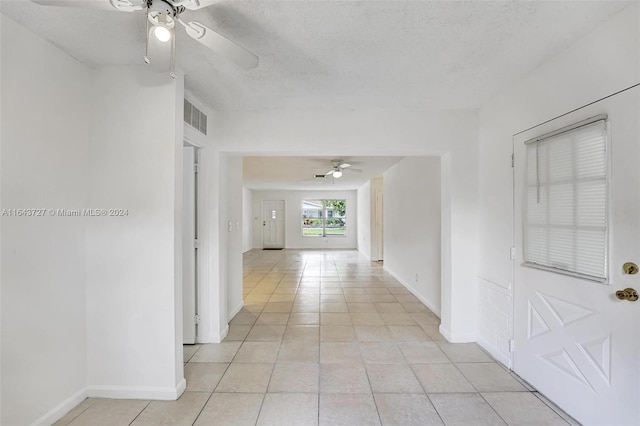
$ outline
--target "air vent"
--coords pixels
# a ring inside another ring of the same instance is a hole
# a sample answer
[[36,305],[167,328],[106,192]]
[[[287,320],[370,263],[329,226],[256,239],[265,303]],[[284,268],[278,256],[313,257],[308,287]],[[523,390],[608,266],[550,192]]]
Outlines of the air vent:
[[324,174],[315,174],[314,177],[317,178],[324,178],[327,176]]
[[192,104],[186,99],[184,99],[184,122],[191,126],[195,129],[201,133],[205,135],[207,134],[207,116]]

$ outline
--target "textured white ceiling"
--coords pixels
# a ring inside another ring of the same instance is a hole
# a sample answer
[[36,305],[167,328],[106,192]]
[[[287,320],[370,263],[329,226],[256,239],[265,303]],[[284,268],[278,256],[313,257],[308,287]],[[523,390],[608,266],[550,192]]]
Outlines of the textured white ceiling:
[[[243,185],[251,189],[258,190],[349,190],[358,188],[369,180],[382,175],[384,171],[402,159],[404,157],[375,157],[371,156],[353,157],[243,157]],[[345,168],[342,178],[336,179],[331,177],[315,178],[313,174],[324,174],[332,169],[331,164],[332,159],[340,159],[352,165],[352,169],[361,169],[360,174]]]
[[[506,85],[529,72],[632,2],[605,1],[240,1],[221,1],[205,9],[184,12],[185,19],[201,21],[256,53],[262,60],[257,68],[249,71],[242,70],[189,38],[179,28],[177,63],[186,72],[186,87],[214,109],[224,110],[283,108],[421,108],[442,109],[476,107]],[[0,6],[3,13],[43,36],[89,66],[141,64],[144,47],[144,12],[124,13],[40,6],[25,0],[1,0]]]

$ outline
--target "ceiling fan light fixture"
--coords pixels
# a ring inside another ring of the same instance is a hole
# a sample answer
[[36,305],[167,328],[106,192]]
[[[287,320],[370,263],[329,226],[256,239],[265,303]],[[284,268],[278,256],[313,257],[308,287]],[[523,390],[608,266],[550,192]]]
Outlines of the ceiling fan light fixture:
[[154,35],[159,41],[164,43],[169,41],[171,39],[172,35],[171,31],[165,26],[161,25],[155,25],[152,30]]
[[333,175],[334,178],[338,178],[342,177],[342,171],[338,170],[334,172]]
[[150,3],[148,8],[147,17],[149,22],[152,26],[151,32],[160,42],[165,43],[172,39],[173,34],[172,30],[175,26],[175,18],[177,11],[172,5],[162,0],[155,0]]
[[[146,21],[147,27],[146,47],[143,59],[148,64],[152,64],[156,70],[164,69],[165,60],[169,60],[169,75],[175,79],[175,27],[178,14],[183,10],[182,6],[176,7],[164,0],[147,0],[147,17]],[[168,47],[160,47],[164,45]]]
[[159,71],[164,68],[168,55],[170,62],[170,76],[175,79],[175,48],[176,38],[175,27],[177,22],[184,26],[188,36],[210,49],[227,57],[241,67],[247,69],[255,68],[259,62],[259,58],[242,46],[228,39],[216,31],[196,21],[183,21],[179,16],[186,10],[197,10],[208,6],[218,0],[31,0],[35,3],[47,6],[65,6],[96,9],[115,10],[123,12],[146,11],[146,46],[143,58],[145,63],[152,65],[155,71]]

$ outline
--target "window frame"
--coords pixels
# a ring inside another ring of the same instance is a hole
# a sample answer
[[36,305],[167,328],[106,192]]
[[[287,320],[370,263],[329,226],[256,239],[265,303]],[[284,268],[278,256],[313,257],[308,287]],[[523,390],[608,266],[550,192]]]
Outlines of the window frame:
[[[333,198],[331,199],[303,199],[301,203],[301,236],[304,238],[347,238],[347,202],[346,198]],[[327,220],[334,218],[333,214],[329,217],[328,211],[334,212],[326,206],[328,201],[340,201],[344,202],[345,208],[345,213],[343,217],[338,217],[344,221],[343,229],[345,233],[339,234],[329,234],[326,232],[327,228]],[[319,219],[322,223],[322,233],[318,235],[305,235],[305,229],[313,229],[311,228],[304,228],[305,220],[309,219]],[[321,216],[318,218],[306,217],[304,207],[306,203],[311,203],[316,201],[322,204]]]
[[[604,145],[604,171],[603,175],[604,183],[604,223],[603,272],[603,276],[596,276],[551,265],[538,263],[527,260],[528,235],[530,210],[527,195],[523,199],[523,226],[522,230],[523,244],[523,259],[522,266],[543,270],[608,285],[610,277],[610,216],[611,203],[610,182],[611,175],[610,152],[610,146],[611,140],[607,114],[601,114],[528,140],[523,143],[527,146],[527,154],[530,145],[534,144],[538,146],[546,141],[560,135],[578,130],[584,127],[589,126],[601,121],[603,125]],[[575,189],[579,179],[575,176],[576,171],[575,158],[574,159],[572,183]],[[529,184],[528,177],[525,178],[524,182],[526,195]],[[529,160],[527,156],[525,177],[529,171]],[[580,226],[575,223],[571,226],[580,231]],[[542,188],[538,181],[538,192]],[[574,203],[574,212],[578,205]],[[548,227],[553,226],[549,222]],[[551,185],[547,183],[545,187]],[[574,202],[576,196],[574,192]],[[552,206],[548,206],[549,211]],[[576,249],[574,255],[578,253]]]

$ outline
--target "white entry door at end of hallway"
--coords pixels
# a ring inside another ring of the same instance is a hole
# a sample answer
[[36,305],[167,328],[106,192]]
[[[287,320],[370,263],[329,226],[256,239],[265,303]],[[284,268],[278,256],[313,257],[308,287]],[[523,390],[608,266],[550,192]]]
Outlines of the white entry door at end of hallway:
[[640,88],[636,87],[573,112],[514,137],[515,243],[516,251],[514,285],[514,371],[583,425],[640,425],[640,302],[617,292],[627,289],[640,290],[640,274],[625,272],[624,263],[640,263],[640,119]]
[[268,249],[282,249],[285,245],[285,204],[284,200],[264,200],[262,204],[262,217],[263,239],[263,248]]

